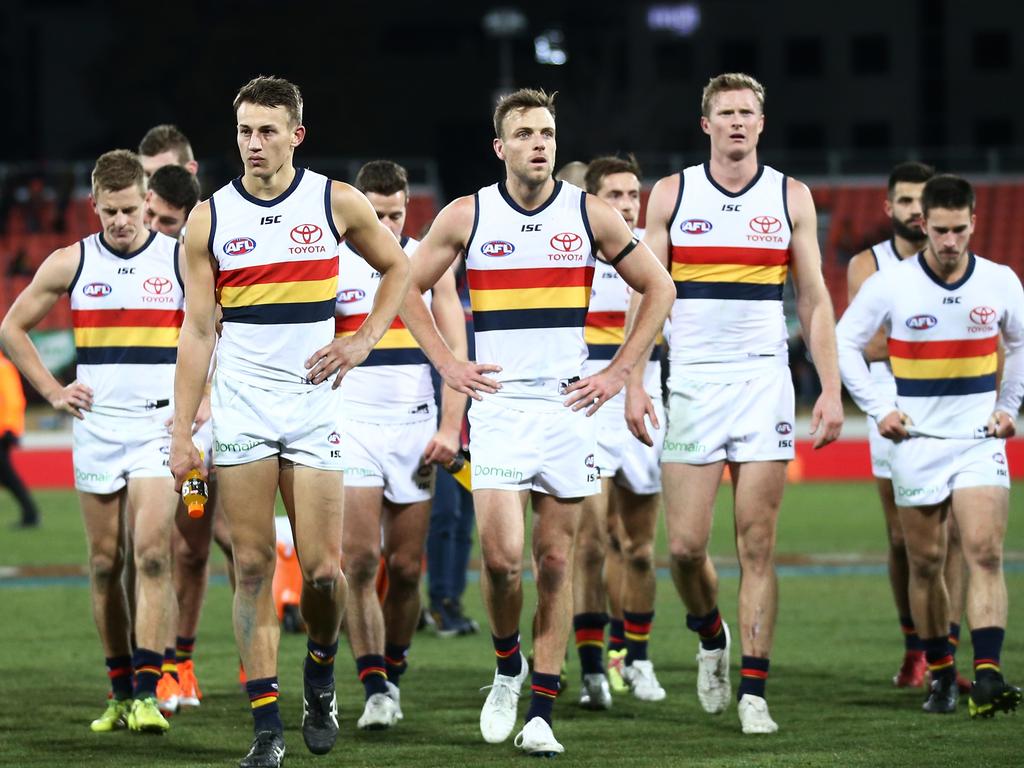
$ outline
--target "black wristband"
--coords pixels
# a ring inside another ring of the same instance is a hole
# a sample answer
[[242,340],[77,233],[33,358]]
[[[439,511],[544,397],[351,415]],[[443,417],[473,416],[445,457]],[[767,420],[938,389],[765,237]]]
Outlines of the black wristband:
[[639,240],[634,236],[628,244],[623,249],[620,253],[607,263],[613,266],[619,262],[635,249],[639,243]]

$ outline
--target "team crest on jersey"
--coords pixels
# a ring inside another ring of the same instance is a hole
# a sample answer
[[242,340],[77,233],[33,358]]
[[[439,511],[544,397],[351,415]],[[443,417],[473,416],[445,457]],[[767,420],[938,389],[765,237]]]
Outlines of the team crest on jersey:
[[589,454],[585,459],[585,465],[589,468],[594,468],[596,464],[595,454]]
[[341,442],[341,438],[340,434],[335,431],[332,431],[327,438],[327,442],[332,445],[339,445]]
[[712,231],[713,225],[709,221],[702,219],[688,219],[680,223],[680,228],[684,233],[694,235],[700,235]]
[[108,284],[100,282],[94,282],[83,286],[82,291],[85,296],[95,298],[107,296],[112,292],[112,287]]
[[791,433],[793,429],[792,424],[783,420],[775,425],[775,430],[778,434],[783,435],[787,435]]
[[364,290],[354,288],[352,289],[344,289],[338,292],[337,303],[352,303],[364,299],[366,295]]
[[919,314],[907,319],[905,323],[907,327],[913,330],[924,330],[929,329],[937,325],[938,321],[936,317],[926,314]]
[[231,256],[248,254],[254,250],[256,246],[255,242],[252,238],[246,237],[239,237],[226,242],[223,248],[225,254]]
[[485,256],[494,257],[502,257],[510,255],[515,251],[515,246],[507,241],[495,240],[484,243],[481,247],[481,251]]

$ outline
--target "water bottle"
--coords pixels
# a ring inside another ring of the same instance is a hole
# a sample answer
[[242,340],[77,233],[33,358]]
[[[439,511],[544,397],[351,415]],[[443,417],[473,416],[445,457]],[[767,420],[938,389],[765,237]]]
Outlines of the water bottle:
[[[208,485],[198,469],[193,469],[186,475],[181,491],[183,500],[190,518],[197,519],[204,515],[209,496]],[[203,451],[196,445],[202,461],[204,457]]]
[[471,468],[469,456],[463,451],[459,451],[448,464],[442,465],[444,469],[452,475],[460,485],[468,491],[471,490]]

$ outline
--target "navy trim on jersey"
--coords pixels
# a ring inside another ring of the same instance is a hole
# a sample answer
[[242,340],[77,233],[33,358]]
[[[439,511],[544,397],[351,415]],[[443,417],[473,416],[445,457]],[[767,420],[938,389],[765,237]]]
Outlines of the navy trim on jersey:
[[788,177],[783,174],[782,177],[782,202],[785,215],[788,224],[791,232],[793,231],[793,225],[788,206]]
[[332,187],[333,181],[327,178],[325,185],[325,215],[330,228],[337,242],[340,243],[342,238],[336,227],[333,217],[332,204],[331,200],[332,192]]
[[512,209],[521,214],[527,216],[534,216],[542,212],[556,200],[562,187],[562,181],[558,180],[555,184],[554,190],[548,199],[537,208],[531,211],[522,208],[512,199],[507,190],[504,181],[500,181],[497,186],[500,194],[505,201]]
[[969,259],[967,268],[964,274],[960,279],[953,283],[946,283],[929,268],[924,255],[924,250],[918,254],[918,261],[924,272],[935,284],[944,289],[950,291],[956,290],[963,286],[972,276],[976,262],[975,255],[969,252]]
[[932,397],[955,396],[995,392],[996,388],[996,373],[972,377],[937,379],[910,379],[896,377],[897,395],[903,397]]
[[[583,224],[590,242],[591,253],[597,258],[597,251],[595,238],[589,220],[586,203],[588,193],[585,191],[581,191],[580,205]],[[606,262],[610,264],[615,262]]]
[[474,220],[469,238],[465,244],[465,251],[467,255],[471,245],[477,231],[480,215],[479,191],[473,194],[474,204]]
[[67,291],[69,295],[72,293],[81,275],[84,268],[85,254],[85,242],[84,239],[79,241],[80,250],[79,263],[75,274],[68,287]]
[[209,198],[210,215],[211,213],[210,230],[208,240],[208,248],[210,256],[216,258],[214,249],[215,233],[217,222],[217,216],[214,195]]
[[184,284],[182,275],[180,269],[180,243],[176,243],[173,254],[173,263],[175,276],[184,292]]
[[232,180],[231,184],[239,195],[249,202],[262,207],[272,207],[282,202],[293,193],[301,181],[305,169],[300,167],[296,169],[295,176],[287,189],[278,196],[270,200],[264,200],[256,197],[248,193],[241,182],[242,175]]
[[404,235],[399,238],[399,243],[400,247],[404,250],[410,238]]
[[475,333],[500,330],[566,328],[580,328],[584,326],[588,310],[585,306],[578,308],[553,308],[496,310],[472,313]]
[[111,254],[121,259],[126,260],[130,259],[145,251],[154,240],[158,234],[155,230],[150,232],[148,237],[144,244],[134,251],[126,253],[119,252],[111,248],[106,242],[102,233],[97,234],[99,244]]
[[223,308],[223,321],[264,325],[305,324],[334,319],[336,301],[334,297],[325,300],[313,302],[269,304]]
[[[621,345],[613,344],[588,344],[588,360],[611,360],[619,349]],[[649,360],[653,362],[660,360],[661,354],[661,346],[656,344],[652,348]]]
[[375,349],[370,352],[366,359],[359,367],[390,365],[429,365],[429,362],[422,350],[417,348],[410,348],[406,349]]
[[676,299],[722,299],[726,300],[783,301],[783,284],[770,285],[747,283],[690,281],[676,282]]
[[82,365],[100,365],[141,364],[145,365],[164,364],[176,364],[177,347],[151,347],[129,346],[127,347],[77,347],[77,364]]
[[731,198],[736,198],[742,196],[755,186],[762,176],[764,171],[764,165],[759,164],[757,172],[753,178],[747,185],[737,192],[732,192],[719,185],[712,176],[710,170],[710,165],[707,161],[703,163],[703,167],[707,180],[719,191],[724,195]]
[[681,207],[685,180],[685,176],[683,172],[678,173],[679,181],[677,196],[673,210],[667,222],[667,228],[669,236],[669,250],[667,267],[671,270],[671,249],[672,245],[671,240],[672,227],[675,220]]

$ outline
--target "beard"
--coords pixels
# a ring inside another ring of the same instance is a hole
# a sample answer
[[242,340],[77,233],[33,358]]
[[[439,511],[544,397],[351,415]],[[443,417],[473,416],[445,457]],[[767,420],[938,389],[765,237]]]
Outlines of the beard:
[[919,246],[923,246],[927,238],[925,233],[921,228],[912,226],[905,223],[892,216],[892,227],[896,235]]

